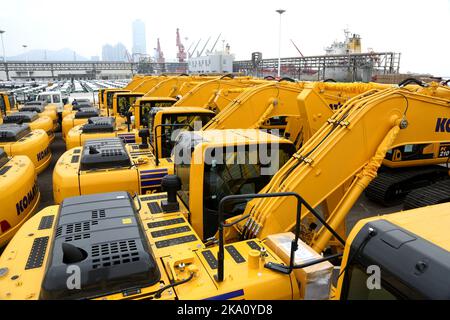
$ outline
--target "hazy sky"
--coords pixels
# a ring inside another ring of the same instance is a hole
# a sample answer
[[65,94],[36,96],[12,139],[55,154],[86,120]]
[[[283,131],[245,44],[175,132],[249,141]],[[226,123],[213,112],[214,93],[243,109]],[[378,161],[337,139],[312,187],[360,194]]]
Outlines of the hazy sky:
[[[0,18],[0,29],[5,30],[4,38],[7,56],[23,53],[22,45],[27,44],[29,49],[54,49],[69,48],[86,57],[101,55],[102,44],[123,42],[131,52],[131,22],[135,19],[141,19],[146,23],[147,41],[147,50],[152,52],[159,36],[166,59],[174,59],[176,54],[175,31],[179,27],[186,49],[192,42],[202,38],[204,42],[211,35],[209,49],[220,32],[238,59],[249,59],[252,51],[262,51],[264,58],[278,57],[278,15],[274,10],[280,8],[288,10],[283,15],[282,56],[298,56],[297,52],[289,40],[294,40],[304,55],[324,54],[323,49],[335,40],[343,40],[343,29],[347,27],[353,32],[361,35],[363,49],[372,48],[376,51],[393,51],[402,53],[401,71],[426,72],[443,76],[450,76],[449,42],[450,0],[379,0],[375,1],[349,0],[323,0],[319,1],[293,0],[261,1],[235,0],[215,1],[211,0],[147,1],[135,0],[122,1],[110,0],[75,0],[71,1],[51,0],[21,0],[3,1],[1,5]],[[219,40],[218,47],[223,45]]]

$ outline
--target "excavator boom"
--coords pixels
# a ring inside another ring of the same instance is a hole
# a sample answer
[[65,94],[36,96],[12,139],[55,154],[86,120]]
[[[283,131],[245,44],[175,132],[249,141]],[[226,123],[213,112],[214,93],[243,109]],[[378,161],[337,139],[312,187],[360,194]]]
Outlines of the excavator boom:
[[[337,229],[343,222],[346,215],[363,190],[377,174],[377,170],[389,149],[406,144],[429,143],[447,143],[450,139],[448,132],[443,132],[437,124],[450,115],[450,100],[411,92],[407,89],[393,88],[379,91],[375,90],[354,98],[348,102],[327,121],[321,128],[277,173],[261,193],[270,193],[291,191],[300,194],[312,207],[316,208],[345,183],[350,183],[342,199],[326,218],[332,228]],[[237,228],[244,238],[264,238],[268,235],[292,230],[295,223],[295,202],[290,199],[271,198],[252,201],[243,214],[250,214],[250,219],[244,224]],[[326,246],[332,235],[326,230],[321,229],[314,237],[311,244],[316,251],[321,252]]]

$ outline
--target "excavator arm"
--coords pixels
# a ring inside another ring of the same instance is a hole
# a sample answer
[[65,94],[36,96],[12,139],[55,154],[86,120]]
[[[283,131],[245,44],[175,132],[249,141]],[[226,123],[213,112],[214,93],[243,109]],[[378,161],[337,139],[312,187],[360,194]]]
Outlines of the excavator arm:
[[235,99],[217,116],[209,123],[203,129],[260,128],[266,119],[276,116],[299,116],[298,106],[289,102],[294,101],[298,94],[303,89],[304,83],[275,82],[270,82],[254,87],[244,91]]
[[[443,132],[437,124],[450,117],[450,100],[412,92],[399,88],[393,88],[380,91],[372,91],[352,99],[331,117],[275,175],[261,193],[270,193],[291,191],[299,194],[315,209],[346,182],[351,182],[340,202],[325,218],[333,229],[337,229],[343,222],[347,214],[364,189],[376,175],[388,149],[398,146],[408,144],[449,142],[450,138],[449,132]],[[296,202],[290,199],[284,198],[269,198],[250,201],[243,215],[249,214],[250,218],[239,224],[236,229],[242,238],[264,238],[268,235],[292,230],[295,224]],[[327,245],[331,237],[330,232],[321,228],[313,237],[310,244],[318,252],[322,251]],[[305,210],[302,219],[309,215]],[[229,233],[228,237],[238,236]]]
[[185,82],[196,81],[203,81],[207,80],[203,77],[193,77],[186,75],[181,75],[174,77],[170,77],[162,81],[157,84],[145,94],[145,97],[176,97],[179,91]]
[[[261,129],[265,127],[266,122],[275,117],[286,117],[285,135],[299,147],[302,143],[310,138],[336,110],[340,109],[345,102],[357,95],[370,90],[387,88],[387,85],[373,84],[354,84],[318,82],[310,83],[293,83],[285,81],[282,82],[269,82],[259,86],[245,90],[238,98],[233,101],[218,115],[202,129],[215,129],[248,128]],[[299,95],[301,104],[296,102]]]
[[146,93],[155,87],[156,85],[165,80],[167,80],[167,76],[160,76],[156,77],[147,77],[149,78],[145,80],[135,88],[134,87],[133,91],[142,92]]
[[174,106],[189,106],[187,107],[195,106],[207,108],[211,109],[215,111],[216,109],[221,110],[214,102],[216,95],[220,90],[239,89],[243,89],[263,83],[261,80],[255,80],[250,77],[229,78],[229,77],[222,76],[222,77],[209,80],[198,84],[184,95],[182,97]]

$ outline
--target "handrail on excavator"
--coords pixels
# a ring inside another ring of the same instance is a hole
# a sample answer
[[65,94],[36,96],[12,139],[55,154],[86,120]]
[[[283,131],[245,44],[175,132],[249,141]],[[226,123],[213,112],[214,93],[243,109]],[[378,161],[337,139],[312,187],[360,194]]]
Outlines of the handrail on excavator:
[[[250,217],[250,214],[246,215],[231,223],[225,225],[224,214],[224,205],[228,202],[235,200],[246,200],[260,198],[291,197],[295,197],[297,200],[297,211],[294,238],[291,245],[290,262],[289,266],[272,263],[268,263],[264,266],[269,269],[287,274],[291,273],[293,269],[307,267],[302,265],[294,265],[295,252],[298,250],[298,240],[300,239],[301,217],[301,206],[304,205],[330,232],[341,244],[345,245],[345,241],[339,235],[320,215],[317,211],[313,208],[298,194],[294,192],[279,192],[277,193],[255,194],[232,195],[222,198],[219,203],[218,214],[219,247],[217,261],[218,259],[218,272],[215,277],[218,282],[222,282],[224,278],[224,228],[230,227]],[[343,254],[337,253],[326,257],[322,259],[318,259],[315,263],[311,262],[307,265],[311,265],[340,257]]]

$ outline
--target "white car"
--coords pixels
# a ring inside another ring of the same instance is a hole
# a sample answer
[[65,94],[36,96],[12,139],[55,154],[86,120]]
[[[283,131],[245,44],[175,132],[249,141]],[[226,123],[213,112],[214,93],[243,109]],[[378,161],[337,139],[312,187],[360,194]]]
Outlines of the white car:
[[47,92],[42,92],[37,95],[36,100],[39,101],[43,101],[47,104],[53,104],[57,106],[57,110],[58,114],[62,113],[62,112],[64,108],[64,103],[62,93],[59,91],[45,91]]

